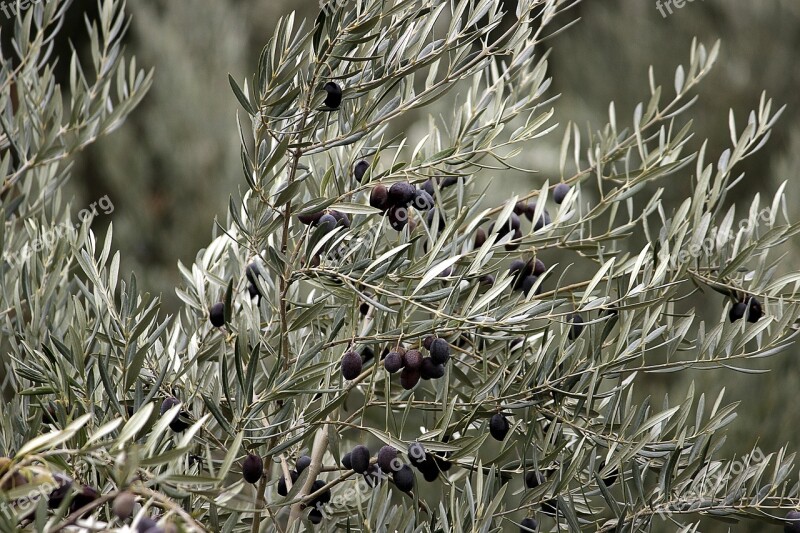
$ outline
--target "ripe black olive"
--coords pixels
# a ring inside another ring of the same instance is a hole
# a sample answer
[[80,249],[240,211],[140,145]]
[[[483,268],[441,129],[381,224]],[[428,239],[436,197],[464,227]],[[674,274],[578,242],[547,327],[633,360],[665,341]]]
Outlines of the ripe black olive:
[[331,109],[336,109],[340,106],[342,99],[342,91],[340,87],[337,83],[328,81],[323,88],[327,93],[326,97],[324,101],[325,106]]

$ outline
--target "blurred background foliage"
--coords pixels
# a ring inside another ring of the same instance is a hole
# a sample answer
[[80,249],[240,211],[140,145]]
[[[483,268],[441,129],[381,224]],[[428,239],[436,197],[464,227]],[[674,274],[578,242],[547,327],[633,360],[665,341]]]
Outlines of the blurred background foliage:
[[[179,278],[176,261],[189,263],[209,241],[215,217],[224,217],[229,196],[244,186],[236,130],[236,103],[227,81],[228,72],[238,80],[250,75],[279,15],[296,8],[301,17],[314,17],[319,7],[313,1],[262,0],[134,0],[127,6],[132,16],[128,47],[145,68],[155,67],[155,82],[141,106],[120,130],[92,146],[79,156],[70,188],[79,207],[107,194],[116,206],[113,214],[96,220],[96,233],[113,220],[116,244],[122,252],[123,272],[135,271],[142,286],[164,297],[167,313],[179,306],[174,290]],[[637,102],[648,96],[648,66],[653,65],[656,79],[669,88],[675,67],[686,58],[693,36],[708,44],[722,39],[721,61],[699,89],[700,98],[689,113],[697,133],[688,145],[695,150],[708,138],[708,153],[717,155],[730,145],[728,126],[729,108],[742,125],[765,89],[778,105],[789,105],[766,146],[743,165],[746,175],[728,201],[749,205],[754,194],[770,197],[783,180],[791,183],[787,191],[792,219],[800,218],[800,185],[794,177],[800,164],[800,66],[795,59],[800,46],[800,3],[795,0],[720,0],[690,1],[662,17],[655,0],[585,0],[563,16],[578,22],[544,44],[553,49],[550,56],[551,94],[562,94],[555,104],[559,128],[530,147],[518,162],[522,167],[537,169],[536,173],[514,173],[496,176],[493,202],[500,203],[512,193],[524,193],[557,176],[558,153],[565,126],[572,120],[585,133],[607,120],[609,102],[614,101],[619,117],[630,117]],[[750,376],[729,371],[706,373],[689,372],[642,376],[647,386],[639,395],[683,397],[691,379],[712,398],[725,386],[728,400],[741,400],[740,421],[729,430],[729,453],[740,454],[757,444],[767,453],[788,442],[800,442],[793,405],[786,405],[800,385],[796,361],[800,350],[795,348],[762,364],[772,372]],[[76,2],[58,47],[85,47],[83,10],[97,9],[95,2]],[[425,129],[425,115],[447,109],[447,98],[418,112],[419,121],[405,124],[412,143]],[[706,315],[699,318],[719,317],[724,303],[721,295],[707,294]],[[800,249],[786,248],[785,271],[795,270],[800,261]],[[676,187],[665,191],[668,206],[675,207],[668,199],[685,197],[686,191]]]

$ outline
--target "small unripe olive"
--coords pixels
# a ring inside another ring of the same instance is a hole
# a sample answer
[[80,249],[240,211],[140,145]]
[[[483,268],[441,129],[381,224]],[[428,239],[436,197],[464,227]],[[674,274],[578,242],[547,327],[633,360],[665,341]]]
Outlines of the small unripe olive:
[[243,478],[247,483],[254,484],[260,480],[263,474],[263,459],[258,455],[249,453],[242,463],[242,474]]
[[340,106],[342,99],[342,91],[338,84],[334,82],[329,81],[323,87],[327,94],[324,103],[328,108],[332,109],[336,109]]
[[220,302],[212,305],[209,310],[209,319],[212,325],[217,328],[221,327],[225,324],[224,307],[224,303]]

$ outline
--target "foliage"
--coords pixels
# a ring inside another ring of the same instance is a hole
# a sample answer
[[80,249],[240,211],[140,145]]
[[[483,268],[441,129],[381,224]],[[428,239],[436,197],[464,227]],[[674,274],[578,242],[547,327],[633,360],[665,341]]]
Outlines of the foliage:
[[[798,275],[777,276],[772,249],[798,232],[788,220],[782,189],[766,203],[756,196],[745,216],[726,206],[727,196],[740,179],[736,167],[763,145],[780,113],[765,96],[745,122],[730,114],[731,148],[716,156],[689,148],[693,124],[680,121],[720,50],[693,42],[688,64],[663,88],[651,71],[649,100],[638,105],[627,127],[610,105],[608,123],[584,134],[572,123],[564,128],[559,173],[534,190],[490,206],[485,195],[533,142],[557,129],[543,42],[566,27],[552,29],[556,15],[569,16],[570,1],[520,0],[513,23],[502,28],[498,1],[368,1],[326,5],[312,25],[283,16],[250,81],[229,80],[238,102],[244,193],[231,201],[227,219],[192,266],[180,265],[182,310],[175,316],[161,316],[158,299],[139,291],[135,278],[119,279],[120,255],[112,252],[112,228],[100,244],[85,221],[52,244],[40,240],[70,219],[59,195],[73,153],[119,124],[146,92],[151,78],[123,59],[119,42],[127,25],[121,1],[106,0],[90,29],[93,45],[91,82],[73,55],[68,114],[50,74],[47,40],[69,3],[53,0],[20,14],[15,33],[21,60],[2,64],[4,260],[0,306],[8,379],[0,437],[9,462],[0,469],[2,527],[54,531],[70,523],[95,520],[105,528],[121,526],[108,504],[123,490],[138,495],[137,523],[158,507],[165,521],[188,530],[260,531],[312,527],[303,506],[332,488],[322,528],[492,532],[535,516],[542,530],[646,531],[666,517],[685,531],[695,531],[700,518],[773,520],[798,504],[792,456],[784,449],[731,461],[717,456],[737,407],[689,389],[684,398],[634,402],[634,385],[641,374],[707,369],[747,370],[742,361],[777,355],[794,340]],[[412,493],[402,493],[390,478],[367,490],[353,490],[360,478],[339,461],[356,444],[395,446],[405,461],[409,443],[422,442],[442,470],[428,487],[418,472]],[[379,363],[381,350],[415,349],[432,333],[448,341],[452,355],[443,377],[404,386]],[[436,204],[429,217],[418,203],[400,232],[368,200],[375,186],[429,182]],[[392,127],[403,116],[447,95],[455,101],[449,116],[429,117],[425,139],[413,146]],[[43,496],[33,512],[18,499],[35,491],[47,495],[66,476],[101,493],[76,509],[77,490],[50,514]],[[544,260],[546,269],[527,293],[516,291],[508,263],[517,258]],[[732,304],[755,297],[766,312],[761,320],[727,320]],[[263,457],[264,474],[255,486],[242,480],[241,465],[249,452]],[[300,219],[325,209],[349,216],[349,224],[305,225]],[[339,361],[352,349],[366,360],[354,379],[343,379]],[[311,461],[281,497],[278,482],[305,452]],[[679,181],[692,192],[675,208],[662,201],[663,188]],[[695,305],[712,298],[721,305],[717,321],[696,318]],[[504,412],[511,428],[500,440],[490,437],[489,419]],[[525,212],[532,221],[519,236],[501,229]],[[344,89],[341,107],[328,98],[324,86],[333,80]],[[209,324],[209,307],[223,303],[224,327]],[[558,182],[572,187],[563,202],[551,202]],[[523,478],[531,473],[543,476],[538,488],[524,489]],[[363,183],[352,172],[362,158],[370,164]],[[589,279],[572,274],[576,263],[593,265]],[[632,246],[632,233],[641,232],[651,244]],[[574,328],[574,312],[585,320],[582,332]],[[488,237],[477,247],[478,226]]]

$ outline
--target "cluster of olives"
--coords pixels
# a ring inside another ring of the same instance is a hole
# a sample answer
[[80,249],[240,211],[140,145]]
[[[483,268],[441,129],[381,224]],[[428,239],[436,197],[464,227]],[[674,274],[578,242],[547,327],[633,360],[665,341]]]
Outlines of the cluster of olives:
[[401,231],[410,221],[413,229],[413,223],[410,219],[408,210],[411,205],[420,211],[430,211],[434,206],[433,196],[423,189],[418,189],[409,182],[396,182],[388,188],[380,183],[371,190],[369,202],[371,206],[386,213],[390,226],[397,231]]
[[732,323],[746,316],[746,320],[751,323],[756,323],[764,314],[761,304],[755,297],[747,296],[732,305],[729,312],[729,320]]
[[[525,261],[521,259],[517,259],[511,262],[509,266],[509,274],[513,280],[511,286],[513,290],[522,292],[527,296],[537,283],[538,279],[546,270],[545,264],[537,258]],[[533,294],[538,294],[542,291],[538,286]]]
[[363,475],[366,482],[371,486],[376,486],[382,477],[391,473],[393,482],[397,488],[403,492],[408,493],[413,490],[415,481],[414,473],[408,465],[404,463],[399,456],[397,449],[389,445],[383,446],[378,452],[375,464],[371,464],[371,453],[365,445],[358,445],[342,457],[342,465],[358,474]]
[[406,349],[399,347],[386,353],[383,359],[384,369],[391,374],[400,372],[400,381],[403,388],[410,391],[420,380],[440,379],[445,373],[445,365],[450,359],[450,346],[447,340],[431,335],[424,339],[422,346],[430,355],[426,357],[417,349]]
[[324,233],[328,233],[339,226],[349,228],[351,224],[350,220],[347,214],[336,210],[332,210],[328,209],[311,213],[299,214],[297,217],[300,222],[307,226],[320,228]]

